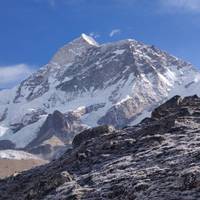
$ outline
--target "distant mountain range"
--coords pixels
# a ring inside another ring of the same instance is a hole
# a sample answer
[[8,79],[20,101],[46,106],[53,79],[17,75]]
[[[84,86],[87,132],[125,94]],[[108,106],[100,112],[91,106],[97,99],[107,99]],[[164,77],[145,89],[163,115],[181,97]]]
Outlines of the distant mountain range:
[[57,157],[68,148],[71,147],[74,136],[80,132],[91,127],[107,124],[119,128],[136,124],[145,118],[150,116],[152,110],[159,105],[175,95],[189,96],[188,95],[200,94],[200,72],[196,69],[191,64],[181,60],[155,47],[130,39],[100,45],[92,38],[82,33],[80,37],[65,45],[58,51],[48,63],[17,86],[12,89],[0,91],[0,150],[10,149],[23,150],[37,155],[48,160]]

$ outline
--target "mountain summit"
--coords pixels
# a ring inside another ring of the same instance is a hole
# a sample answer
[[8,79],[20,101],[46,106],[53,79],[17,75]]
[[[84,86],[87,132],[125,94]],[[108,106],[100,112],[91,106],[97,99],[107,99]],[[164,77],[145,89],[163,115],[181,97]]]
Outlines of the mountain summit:
[[51,62],[56,63],[60,65],[65,65],[70,63],[73,62],[76,56],[80,56],[90,48],[94,46],[94,47],[98,47],[99,45],[93,38],[83,33],[80,37],[74,40],[68,44],[67,44],[59,50],[58,51],[53,57],[51,61]]
[[95,38],[91,38],[93,37],[87,35],[83,33],[81,34],[81,38],[87,42],[91,45],[95,46],[99,46],[99,44],[93,39]]
[[[8,148],[22,149],[32,153],[38,154],[48,159],[55,156],[55,152],[59,153],[61,149],[70,147],[72,140],[77,133],[90,127],[107,124],[117,127],[122,127],[136,124],[146,117],[148,117],[153,109],[164,101],[177,94],[184,96],[200,94],[200,73],[191,64],[181,60],[153,46],[144,44],[134,40],[124,40],[112,43],[98,45],[91,37],[82,34],[80,37],[65,45],[55,54],[48,64],[44,66],[13,89],[0,91],[0,149],[6,143]],[[59,127],[54,127],[59,118],[62,122]]]

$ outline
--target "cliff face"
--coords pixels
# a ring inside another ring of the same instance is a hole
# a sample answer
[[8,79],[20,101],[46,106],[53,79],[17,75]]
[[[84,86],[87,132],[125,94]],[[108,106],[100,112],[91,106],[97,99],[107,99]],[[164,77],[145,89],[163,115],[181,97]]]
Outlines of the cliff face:
[[73,142],[73,149],[68,150],[63,156],[49,164],[1,181],[0,184],[0,199],[36,199],[57,199],[62,200],[80,199],[89,200],[108,199],[145,200],[149,199],[158,200],[170,200],[174,199],[189,200],[200,199],[200,152],[199,148],[200,144],[200,98],[196,96],[184,97],[176,96],[171,99],[153,111],[151,118],[147,118],[137,125],[118,130],[109,126],[103,126],[87,130],[76,136]]
[[[150,114],[153,109],[168,99],[178,94],[184,96],[200,94],[200,73],[192,65],[177,58],[153,46],[147,45],[137,41],[129,39],[107,44],[98,44],[91,38],[83,34],[82,36],[63,46],[53,57],[48,64],[44,66],[13,89],[0,91],[0,149],[11,148],[28,150],[46,158],[51,158],[57,155],[57,151],[62,150],[64,145],[70,146],[75,135],[86,128],[109,124],[117,128],[121,128],[128,125],[135,125]],[[49,119],[56,110],[62,113],[68,124],[63,123],[63,130],[52,128]]]

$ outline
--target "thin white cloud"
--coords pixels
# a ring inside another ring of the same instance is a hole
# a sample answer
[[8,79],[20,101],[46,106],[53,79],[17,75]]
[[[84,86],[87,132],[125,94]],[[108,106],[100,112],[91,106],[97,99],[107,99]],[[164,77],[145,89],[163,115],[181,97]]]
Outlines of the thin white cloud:
[[88,0],[34,0],[38,3],[45,2],[48,4],[49,4],[49,6],[53,8],[60,3],[60,4],[70,6],[79,6],[84,3],[88,3]]
[[181,11],[187,11],[200,12],[200,0],[160,0],[163,6],[167,7],[168,8],[172,8],[170,9],[176,8],[180,10]]
[[[37,3],[45,3],[49,5],[50,7],[54,8],[57,6],[55,5],[61,4],[66,6],[79,7],[83,5],[91,5],[91,1],[93,5],[97,4],[96,5],[100,4],[101,5],[105,5],[106,7],[106,3],[104,3],[98,0],[31,0]],[[118,5],[123,6],[121,5],[126,6],[133,5],[136,1],[140,1],[138,0],[112,0],[113,5]]]
[[119,29],[114,29],[110,32],[109,36],[112,37],[116,35],[121,33],[121,30]]
[[31,66],[24,64],[16,64],[18,65],[4,66],[0,66],[0,88],[4,88],[11,87],[18,83],[30,75],[33,71],[33,68],[32,70]]
[[100,34],[99,34],[95,32],[93,32],[89,33],[90,36],[94,38],[95,38],[95,39],[100,37]]
[[58,2],[62,2],[62,0],[34,0],[32,1],[38,4],[40,4],[44,3],[48,5],[53,8],[55,7]]

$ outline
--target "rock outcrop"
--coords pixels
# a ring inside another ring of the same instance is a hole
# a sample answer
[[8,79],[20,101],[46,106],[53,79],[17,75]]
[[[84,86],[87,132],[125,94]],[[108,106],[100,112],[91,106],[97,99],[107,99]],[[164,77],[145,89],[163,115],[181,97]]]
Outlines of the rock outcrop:
[[119,130],[109,126],[103,126],[87,130],[76,136],[73,142],[73,149],[70,149],[59,158],[46,165],[0,181],[0,199],[9,200],[20,200],[29,199],[36,200],[41,199],[48,200],[52,199],[59,200],[70,200],[74,199],[87,200],[103,200],[101,199],[129,200],[195,200],[200,198],[200,148],[200,98],[196,96],[184,97],[176,96],[153,111],[151,118],[147,118],[137,125]]
[[45,159],[50,160],[56,157],[57,157],[64,152],[67,148],[71,147],[71,142],[70,144],[71,138],[72,138],[76,135],[75,134],[80,132],[87,128],[81,124],[79,117],[75,115],[76,114],[72,112],[65,115],[57,110],[52,113],[54,114],[49,114],[47,118],[42,126],[39,131],[36,138],[30,143],[29,143],[25,149],[25,150],[29,152],[40,156]]

